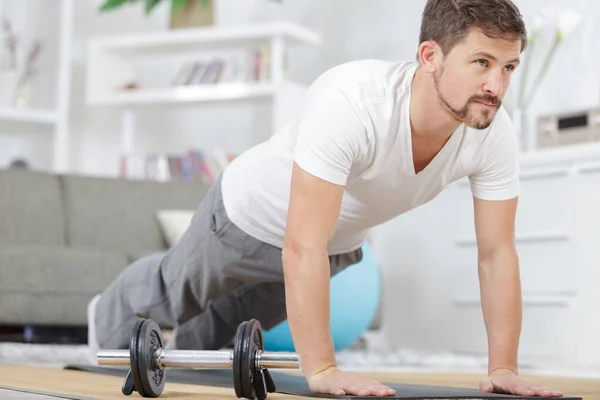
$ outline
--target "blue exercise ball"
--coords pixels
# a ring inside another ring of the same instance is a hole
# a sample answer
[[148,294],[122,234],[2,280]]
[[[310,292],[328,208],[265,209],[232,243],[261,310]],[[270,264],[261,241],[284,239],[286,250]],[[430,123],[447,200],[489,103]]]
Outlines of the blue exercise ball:
[[[373,321],[377,312],[381,295],[381,277],[380,270],[373,252],[369,244],[365,243],[362,247],[363,257],[361,261],[348,267],[331,278],[330,283],[330,325],[335,351],[347,348],[357,341],[362,334],[369,328]],[[283,351],[296,352],[287,320],[268,330],[263,331],[265,351]]]

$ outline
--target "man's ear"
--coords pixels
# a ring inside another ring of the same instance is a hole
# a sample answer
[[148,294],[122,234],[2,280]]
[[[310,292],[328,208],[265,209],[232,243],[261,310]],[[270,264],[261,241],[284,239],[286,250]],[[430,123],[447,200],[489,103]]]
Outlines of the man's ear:
[[439,47],[436,42],[430,41],[424,41],[419,45],[418,52],[418,59],[423,71],[427,73],[433,74],[436,72],[437,66],[436,60],[441,53],[441,49]]

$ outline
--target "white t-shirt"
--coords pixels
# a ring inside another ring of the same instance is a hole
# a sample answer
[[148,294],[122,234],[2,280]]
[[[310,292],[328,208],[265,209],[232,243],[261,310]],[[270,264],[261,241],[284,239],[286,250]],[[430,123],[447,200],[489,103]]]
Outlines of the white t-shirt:
[[413,62],[392,62],[376,60],[362,60],[342,64],[323,73],[308,89],[304,109],[299,112],[298,118],[269,139],[238,156],[225,170],[221,181],[225,209],[233,223],[253,237],[281,248],[285,231],[292,168],[294,160],[304,170],[327,181],[345,186],[338,225],[329,246],[330,255],[356,250],[361,246],[369,229],[430,201],[452,182],[464,177],[469,177],[472,193],[478,198],[492,200],[509,199],[518,196],[518,147],[508,115],[502,107],[487,130],[475,130],[462,125],[456,130],[440,152],[424,170],[416,174],[413,166],[409,112],[412,79],[418,65]]

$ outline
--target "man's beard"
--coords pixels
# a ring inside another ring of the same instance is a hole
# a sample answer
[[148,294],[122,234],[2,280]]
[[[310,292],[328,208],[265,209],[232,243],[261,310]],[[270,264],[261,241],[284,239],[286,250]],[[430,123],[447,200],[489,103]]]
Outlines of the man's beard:
[[[499,109],[501,105],[501,101],[496,97],[491,95],[473,96],[469,99],[463,107],[459,109],[452,107],[442,94],[439,85],[439,76],[441,76],[443,72],[443,67],[442,70],[434,75],[434,81],[438,99],[441,105],[446,107],[454,116],[457,121],[463,122],[469,127],[482,130],[488,128],[491,124],[496,113],[495,112],[490,116],[491,112]],[[492,104],[496,106],[495,110],[487,109],[482,110],[481,116],[478,116],[469,110],[469,105],[475,101],[481,101],[488,104]]]

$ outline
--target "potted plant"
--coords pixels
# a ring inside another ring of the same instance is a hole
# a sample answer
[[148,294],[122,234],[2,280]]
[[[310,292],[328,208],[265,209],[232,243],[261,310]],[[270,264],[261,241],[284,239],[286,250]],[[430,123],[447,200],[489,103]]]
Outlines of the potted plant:
[[[171,0],[170,19],[170,28],[183,28],[213,25],[213,0]],[[144,8],[146,15],[149,15],[162,0],[106,0],[100,7],[100,12],[105,12],[112,11],[121,7],[126,4],[144,1]]]
[[[122,6],[127,3],[134,3],[139,1],[143,1],[146,16],[162,1],[171,1],[170,16],[170,28],[186,28],[212,25],[214,21],[214,17],[213,0],[106,0],[100,7],[100,12],[106,12],[114,10]],[[282,1],[280,0],[271,0],[274,1]]]

